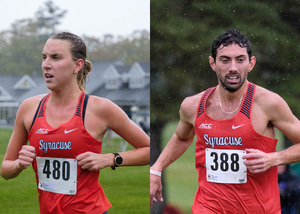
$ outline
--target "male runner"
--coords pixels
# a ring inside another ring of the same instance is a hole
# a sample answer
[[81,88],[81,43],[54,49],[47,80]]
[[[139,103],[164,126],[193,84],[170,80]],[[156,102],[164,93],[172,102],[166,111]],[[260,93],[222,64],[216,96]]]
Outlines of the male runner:
[[[162,201],[162,188],[160,176],[163,170],[182,155],[191,144],[195,135],[197,136],[196,149],[196,166],[199,176],[198,181],[199,185],[192,209],[193,213],[201,214],[212,213],[280,213],[280,203],[277,179],[277,165],[293,163],[300,161],[300,122],[292,113],[285,101],[278,95],[247,81],[247,75],[255,67],[256,59],[252,54],[252,49],[249,40],[237,30],[229,30],[214,40],[212,47],[212,54],[209,58],[210,67],[217,73],[218,85],[196,95],[186,98],[182,103],[180,109],[180,121],[174,134],[156,162],[151,168],[150,185],[150,193],[151,207],[156,195],[158,200]],[[296,144],[289,148],[276,153],[276,143],[274,127],[278,128],[282,133]]]

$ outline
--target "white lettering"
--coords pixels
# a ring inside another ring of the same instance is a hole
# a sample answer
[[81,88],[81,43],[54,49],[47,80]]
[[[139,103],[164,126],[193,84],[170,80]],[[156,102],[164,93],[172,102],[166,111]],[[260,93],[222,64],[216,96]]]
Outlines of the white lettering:
[[243,142],[242,137],[211,137],[207,134],[204,135],[205,144],[207,145],[211,145],[211,148],[214,148],[216,144],[217,145],[223,146],[230,145],[242,146],[243,145],[242,140]]
[[212,124],[204,123],[203,123],[197,128],[204,129],[212,129]]
[[64,142],[65,141],[59,142],[45,142],[42,140],[40,140],[39,143],[40,147],[39,145],[39,150],[44,150],[44,153],[47,153],[48,149],[51,150],[71,150],[72,143],[70,142],[72,141]]

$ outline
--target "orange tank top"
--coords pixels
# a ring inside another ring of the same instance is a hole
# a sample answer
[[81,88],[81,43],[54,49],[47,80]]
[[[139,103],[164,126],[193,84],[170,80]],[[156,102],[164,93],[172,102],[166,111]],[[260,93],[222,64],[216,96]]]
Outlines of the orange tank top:
[[107,211],[111,206],[99,182],[99,171],[93,172],[87,170],[83,170],[77,165],[76,157],[80,154],[88,151],[96,153],[102,153],[102,143],[93,138],[86,130],[84,126],[84,120],[85,112],[89,96],[82,92],[79,98],[76,110],[71,120],[58,126],[58,128],[53,128],[47,123],[46,116],[46,107],[50,94],[49,94],[42,99],[36,112],[28,137],[31,146],[35,147],[37,156],[33,163],[33,168],[35,172],[39,195],[40,213],[44,214],[53,213],[53,214],[78,213],[98,214]]
[[211,118],[206,114],[205,107],[206,100],[215,88],[210,88],[206,90],[200,100],[195,121],[195,131],[197,138],[195,151],[196,155],[196,167],[199,176],[198,179],[199,186],[197,191],[192,209],[194,213],[235,213],[239,214],[246,213],[255,214],[268,213],[280,213],[280,200],[278,188],[277,173],[277,167],[273,167],[263,173],[257,174],[250,173],[242,162],[242,156],[246,148],[251,148],[260,150],[268,153],[276,151],[277,140],[266,137],[259,134],[254,130],[251,121],[251,111],[255,94],[256,85],[249,83],[240,110],[232,119],[226,120],[215,120]]

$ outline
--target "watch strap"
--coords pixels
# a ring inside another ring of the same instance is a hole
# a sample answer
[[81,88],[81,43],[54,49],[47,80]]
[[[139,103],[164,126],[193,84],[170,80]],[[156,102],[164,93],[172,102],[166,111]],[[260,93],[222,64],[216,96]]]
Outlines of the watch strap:
[[114,161],[115,165],[110,167],[112,168],[110,169],[115,170],[116,167],[120,167],[116,164],[116,157],[120,156],[119,153],[113,153],[115,156]]

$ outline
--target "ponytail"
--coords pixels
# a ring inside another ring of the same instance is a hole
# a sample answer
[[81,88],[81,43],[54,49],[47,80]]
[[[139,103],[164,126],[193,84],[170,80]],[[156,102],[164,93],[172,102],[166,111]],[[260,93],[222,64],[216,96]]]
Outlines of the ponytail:
[[86,80],[88,75],[92,68],[92,62],[88,60],[85,60],[85,62],[83,68],[78,72],[77,77],[77,83],[81,91],[85,92],[86,93],[87,93],[85,89],[86,84]]

